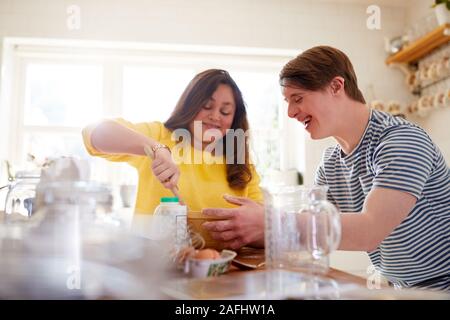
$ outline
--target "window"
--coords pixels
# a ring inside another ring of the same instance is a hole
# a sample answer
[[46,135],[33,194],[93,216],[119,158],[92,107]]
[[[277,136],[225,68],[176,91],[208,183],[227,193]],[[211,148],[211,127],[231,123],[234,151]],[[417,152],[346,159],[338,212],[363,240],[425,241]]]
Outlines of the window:
[[40,159],[52,156],[74,155],[83,157],[87,155],[81,143],[80,128],[86,124],[87,115],[93,118],[98,118],[102,116],[102,66],[31,63],[26,63],[25,68],[25,81],[23,111],[23,116],[19,122],[19,132],[22,137],[17,145],[23,146],[23,150],[21,150],[22,158],[27,154],[31,154]]
[[186,68],[175,69],[170,67],[164,68],[158,67],[136,66],[124,66],[123,71],[123,116],[130,121],[135,122],[140,122],[144,119],[151,119],[163,121],[169,117],[180,96],[189,82],[195,74],[195,70]]
[[26,79],[24,113],[24,126],[51,126],[78,127],[83,126],[86,121],[86,115],[88,114],[92,117],[100,117],[102,113],[102,66],[50,64],[35,64],[31,63],[26,65]]
[[281,94],[276,73],[262,72],[248,72],[236,71],[231,73],[243,93],[244,100],[247,104],[249,124],[251,129],[251,156],[263,181],[269,170],[273,169],[280,170],[280,148],[281,138],[280,133],[281,125],[279,117]]
[[[119,116],[133,122],[166,120],[169,116],[188,83],[196,73],[208,68],[222,68],[228,70],[242,91],[247,107],[252,136],[252,157],[262,178],[266,177],[268,170],[283,167],[282,148],[288,134],[285,127],[286,113],[281,111],[282,99],[277,77],[279,69],[290,56],[286,53],[277,55],[273,53],[239,51],[235,48],[229,52],[208,47],[186,50],[166,48],[162,49],[104,48],[96,44],[91,47],[84,45],[76,50],[67,48],[62,41],[56,48],[44,45],[18,45],[11,47],[15,58],[13,78],[16,87],[11,101],[12,123],[9,129],[11,139],[9,148],[13,163],[24,162],[29,152],[39,158],[73,155],[88,159],[92,164],[93,179],[110,182],[114,184],[136,183],[136,173],[128,166],[93,158],[87,155],[82,142],[80,131],[86,124],[106,117]],[[291,162],[290,167],[298,165]],[[291,148],[283,148],[293,152]]]

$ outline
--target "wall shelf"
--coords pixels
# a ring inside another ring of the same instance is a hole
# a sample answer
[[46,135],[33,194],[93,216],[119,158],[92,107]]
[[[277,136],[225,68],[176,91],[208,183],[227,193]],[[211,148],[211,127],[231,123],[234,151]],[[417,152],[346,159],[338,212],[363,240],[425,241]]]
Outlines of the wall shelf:
[[446,24],[439,27],[413,42],[395,54],[387,58],[386,64],[401,63],[412,63],[418,60],[429,53],[433,50],[441,45],[446,43],[450,41],[450,24]]

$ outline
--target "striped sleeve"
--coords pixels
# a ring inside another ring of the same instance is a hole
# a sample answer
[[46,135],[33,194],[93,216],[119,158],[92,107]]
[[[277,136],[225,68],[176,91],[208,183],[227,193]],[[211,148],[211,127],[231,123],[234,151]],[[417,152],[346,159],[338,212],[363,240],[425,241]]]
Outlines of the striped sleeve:
[[320,165],[317,168],[315,173],[314,182],[315,185],[328,185],[325,172],[325,163],[330,160],[333,159],[333,152],[335,148],[334,145],[333,147],[329,147],[324,150],[321,161]]
[[[329,159],[334,147],[330,148],[327,148],[324,153],[322,159],[321,163],[317,168],[315,173],[314,182],[315,185],[328,186],[329,184],[327,180],[324,168],[325,168],[325,163],[326,159]],[[338,207],[338,204],[333,197],[329,189],[327,191],[327,199],[336,206]]]
[[322,165],[319,165],[316,171],[314,180],[314,184],[317,185],[327,185],[327,184],[324,171]]
[[388,131],[381,139],[373,154],[373,167],[375,174],[373,185],[374,188],[388,188],[406,192],[419,199],[426,183],[431,173],[435,159],[436,150],[429,136],[422,130],[416,127],[411,127],[399,126]]

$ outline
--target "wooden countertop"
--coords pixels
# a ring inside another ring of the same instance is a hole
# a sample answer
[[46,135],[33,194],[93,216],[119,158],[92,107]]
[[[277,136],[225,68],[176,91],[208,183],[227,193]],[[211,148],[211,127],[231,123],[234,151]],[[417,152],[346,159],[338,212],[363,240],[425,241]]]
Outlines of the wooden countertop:
[[168,282],[162,289],[163,299],[226,300],[230,299],[235,300],[274,300],[333,299],[394,300],[450,300],[450,295],[440,292],[412,289],[396,290],[382,283],[378,286],[371,287],[367,285],[367,280],[340,270],[331,268],[325,276],[313,276],[298,271],[282,269],[267,270],[263,267],[244,270],[233,265],[227,273],[218,277],[198,278],[188,278],[184,276]]
[[[241,272],[245,270],[264,270],[264,259],[265,261],[264,249],[258,249],[254,248],[244,247],[238,251],[238,256],[234,259],[233,264],[230,269],[228,273],[235,273]],[[326,276],[326,277],[334,280],[352,283],[364,286],[366,286],[366,279],[346,272],[338,269],[331,268]]]
[[190,278],[182,274],[174,276],[163,289],[166,298],[171,299],[260,299],[282,299],[292,296],[298,296],[310,294],[309,289],[316,286],[311,286],[312,282],[319,281],[328,291],[349,288],[361,290],[367,290],[366,279],[351,274],[331,267],[327,274],[318,277],[296,270],[281,269],[273,270],[266,269],[264,265],[264,249],[243,248],[245,250],[239,250],[236,258],[227,273],[218,277],[198,278]]
[[[366,287],[367,281],[366,279],[349,273],[344,271],[333,268],[330,268],[328,273],[323,277],[341,282],[349,283]],[[237,275],[250,272],[257,272],[267,270],[263,267],[257,269],[251,270],[244,270],[240,269],[235,266],[232,266],[227,274],[232,275]]]

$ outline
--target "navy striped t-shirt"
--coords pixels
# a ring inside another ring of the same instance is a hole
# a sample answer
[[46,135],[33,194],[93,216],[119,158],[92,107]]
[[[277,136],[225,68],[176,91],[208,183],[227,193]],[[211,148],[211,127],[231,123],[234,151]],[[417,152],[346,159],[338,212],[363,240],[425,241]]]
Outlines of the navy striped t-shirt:
[[338,144],[325,150],[321,164],[316,173],[316,184],[329,186],[328,199],[337,206],[341,212],[361,212],[365,198],[372,188],[387,188],[406,192],[417,198],[416,204],[405,220],[373,251],[368,253],[373,265],[393,284],[400,287],[417,287],[450,290],[450,171],[440,151],[424,130],[406,120],[380,111],[372,110],[367,128],[357,147],[350,154],[345,155]]

